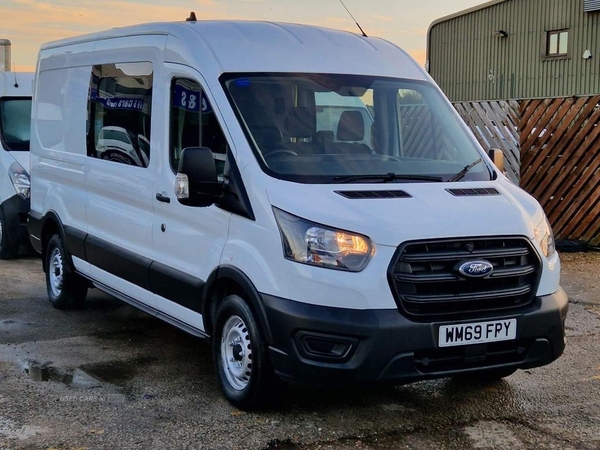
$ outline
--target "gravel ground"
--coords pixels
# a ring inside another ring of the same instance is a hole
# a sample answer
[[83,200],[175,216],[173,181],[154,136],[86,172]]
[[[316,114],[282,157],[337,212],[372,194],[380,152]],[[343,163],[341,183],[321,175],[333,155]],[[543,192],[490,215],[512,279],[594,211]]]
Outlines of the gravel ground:
[[16,261],[0,261],[0,450],[95,450],[164,448],[266,450],[385,450],[401,448],[422,449],[599,449],[600,441],[600,253],[562,253],[563,286],[572,299],[567,320],[568,345],[563,357],[548,366],[519,372],[500,383],[462,383],[455,380],[437,380],[390,388],[330,390],[291,387],[275,409],[256,413],[244,413],[232,407],[222,397],[216,384],[209,346],[100,292],[93,292],[84,310],[63,312],[49,307],[39,258],[24,257]]
[[567,292],[572,303],[579,303],[595,305],[600,305],[600,252],[572,253],[562,252],[560,256],[562,265],[562,279],[561,283],[563,287]]

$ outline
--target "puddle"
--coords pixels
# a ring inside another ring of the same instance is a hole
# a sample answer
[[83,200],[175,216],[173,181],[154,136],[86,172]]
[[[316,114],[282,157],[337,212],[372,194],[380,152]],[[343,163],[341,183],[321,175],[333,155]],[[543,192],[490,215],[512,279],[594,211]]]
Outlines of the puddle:
[[34,360],[27,360],[24,365],[23,371],[28,374],[33,381],[38,382],[49,382],[47,381],[59,382],[67,384],[71,383],[73,378],[72,373],[67,372],[63,372],[52,366],[52,362],[41,363]]
[[27,360],[23,365],[23,371],[30,376],[31,379],[36,382],[56,382],[64,384],[74,388],[81,388],[86,389],[103,386],[98,380],[90,377],[80,369],[69,369],[65,370],[53,366],[51,362],[41,363],[34,360]]
[[88,389],[102,386],[102,383],[108,383],[116,385],[121,385],[133,378],[139,371],[144,369],[149,364],[157,360],[157,358],[151,357],[143,357],[137,359],[125,361],[111,361],[107,362],[86,364],[76,368],[62,368],[54,366],[52,361],[41,363],[38,361],[30,359],[24,361],[21,365],[24,373],[28,374],[31,379],[36,382],[56,382],[64,384],[74,388],[79,388]]
[[156,360],[157,358],[145,357],[133,360],[125,361],[115,361],[99,363],[87,364],[80,367],[81,370],[87,374],[102,382],[118,385],[128,381],[134,377],[140,369],[142,369],[148,364]]

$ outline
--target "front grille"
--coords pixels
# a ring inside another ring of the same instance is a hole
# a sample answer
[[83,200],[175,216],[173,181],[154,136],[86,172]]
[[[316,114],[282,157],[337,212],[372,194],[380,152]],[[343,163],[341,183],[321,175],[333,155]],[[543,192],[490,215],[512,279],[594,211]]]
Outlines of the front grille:
[[[512,238],[481,238],[411,242],[401,245],[396,252],[389,269],[388,278],[395,298],[400,310],[409,317],[437,320],[441,318],[482,312],[511,310],[524,307],[533,301],[540,273],[540,262],[526,238]],[[458,267],[464,262],[485,260],[493,265],[493,271],[485,277],[478,278],[465,276],[458,271]]]

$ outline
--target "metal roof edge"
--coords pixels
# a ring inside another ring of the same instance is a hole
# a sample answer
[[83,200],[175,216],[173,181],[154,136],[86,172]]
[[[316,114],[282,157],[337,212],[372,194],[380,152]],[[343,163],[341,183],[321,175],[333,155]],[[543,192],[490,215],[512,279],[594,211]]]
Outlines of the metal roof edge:
[[435,20],[431,23],[428,30],[428,34],[431,29],[435,26],[443,22],[451,20],[458,17],[482,10],[500,3],[503,3],[509,0],[492,0],[472,7],[443,17]]
[[446,16],[440,18],[433,21],[429,26],[427,32],[426,60],[427,72],[429,72],[429,65],[430,43],[430,35],[431,31],[435,26],[447,21],[484,9],[505,2],[509,0],[491,0],[484,3],[468,8]]

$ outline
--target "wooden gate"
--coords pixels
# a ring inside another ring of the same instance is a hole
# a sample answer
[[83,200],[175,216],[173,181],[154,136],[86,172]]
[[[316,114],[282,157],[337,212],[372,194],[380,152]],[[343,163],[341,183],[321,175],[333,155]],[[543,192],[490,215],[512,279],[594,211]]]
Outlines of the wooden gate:
[[502,149],[506,157],[508,177],[535,197],[542,205],[554,229],[557,239],[570,239],[583,240],[594,245],[600,245],[600,96],[533,100],[489,102],[474,102],[454,103],[455,107],[485,149],[497,147]]

